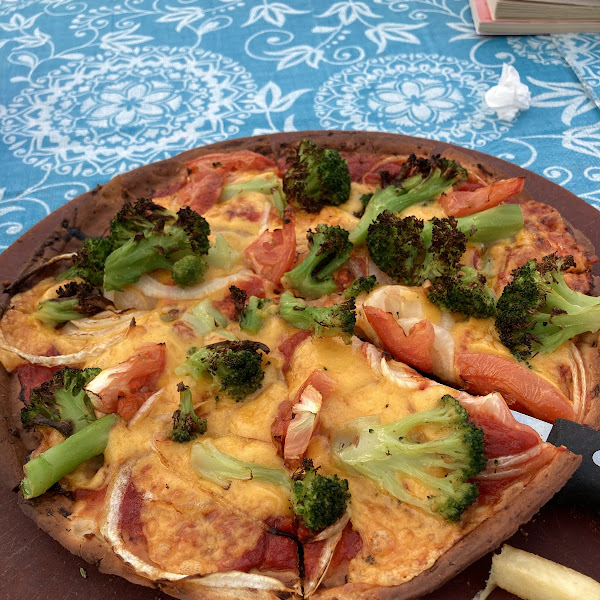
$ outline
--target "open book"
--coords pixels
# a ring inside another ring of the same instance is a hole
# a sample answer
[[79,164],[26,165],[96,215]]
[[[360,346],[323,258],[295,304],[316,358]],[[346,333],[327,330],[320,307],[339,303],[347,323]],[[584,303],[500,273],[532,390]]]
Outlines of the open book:
[[[566,33],[600,33],[600,0],[526,0],[469,0],[476,30],[478,34],[503,35],[508,35]],[[506,14],[512,17],[498,16]]]

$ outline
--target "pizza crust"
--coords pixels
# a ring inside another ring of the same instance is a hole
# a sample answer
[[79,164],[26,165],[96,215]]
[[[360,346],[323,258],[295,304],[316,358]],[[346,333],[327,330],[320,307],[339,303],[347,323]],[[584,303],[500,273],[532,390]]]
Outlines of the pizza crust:
[[[392,134],[317,131],[250,138],[225,142],[213,146],[191,150],[171,159],[136,169],[76,198],[45,219],[4,252],[0,264],[0,281],[15,281],[11,290],[14,294],[47,274],[47,269],[38,270],[49,259],[80,246],[73,232],[80,231],[89,236],[103,235],[110,219],[125,200],[131,197],[152,196],[159,191],[184,180],[187,175],[186,161],[214,152],[252,150],[279,161],[289,155],[290,147],[305,136],[317,143],[343,151],[399,155],[413,153],[427,155],[443,150],[445,156],[460,161],[485,181],[506,176],[497,166],[488,164],[468,152],[462,152],[434,141],[403,138]],[[494,548],[534,514],[564,483],[579,464],[581,458],[565,452],[559,454],[527,487],[516,502],[475,529],[437,561],[433,567],[407,583],[393,588],[377,588],[351,584],[319,593],[315,598],[332,599],[374,598],[382,600],[388,598],[406,599],[418,597],[440,586],[468,565]],[[62,496],[47,495],[34,501],[21,501],[21,509],[40,527],[70,551],[99,566],[102,572],[118,575],[140,585],[152,585],[148,580],[138,576],[112,553],[106,543],[95,536],[77,537],[70,530],[67,516],[72,501]],[[17,439],[9,431],[19,428],[18,383],[3,368],[0,373],[1,409],[5,417],[0,434],[0,452],[6,460],[0,461],[0,475],[8,488],[15,487],[22,476],[22,466],[29,449],[35,446],[29,433]],[[596,401],[600,388],[600,353],[597,337],[582,337],[579,346],[588,369],[588,386],[592,406],[584,422],[600,429],[600,402]],[[263,599],[282,598],[281,594],[251,590],[206,589],[203,585],[202,598],[218,600],[233,598]],[[158,584],[165,592],[182,599],[199,597],[197,583],[183,581]],[[584,233],[574,230],[581,244],[593,253],[593,248]],[[6,294],[0,309],[4,310],[10,299]],[[531,198],[526,191],[519,195],[524,200]]]

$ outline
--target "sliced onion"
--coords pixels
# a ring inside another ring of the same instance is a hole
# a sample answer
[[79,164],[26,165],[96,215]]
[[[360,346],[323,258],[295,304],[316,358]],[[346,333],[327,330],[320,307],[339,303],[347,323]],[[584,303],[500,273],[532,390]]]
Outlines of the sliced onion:
[[148,297],[138,290],[129,286],[125,290],[121,291],[112,290],[104,292],[104,296],[113,303],[118,310],[123,310],[134,309],[142,311],[146,311],[154,309],[157,303],[156,298]]
[[530,460],[536,456],[542,451],[542,444],[538,444],[527,450],[517,454],[499,457],[495,459],[488,459],[485,471],[481,474],[485,474],[489,470],[498,470],[517,465]]
[[146,416],[158,398],[164,390],[164,388],[161,388],[153,394],[146,399],[135,414],[128,423],[128,427],[130,428],[137,422]]
[[[434,332],[434,340],[430,350],[430,354],[433,366],[433,371],[436,375],[445,380],[451,382],[455,381],[454,365],[455,343],[453,338],[449,331],[438,325],[432,324]],[[397,323],[399,324],[407,335],[414,326],[423,319],[416,317],[411,318],[396,318]]]
[[259,236],[266,231],[269,227],[270,222],[270,218],[272,206],[270,202],[265,202],[265,204],[261,220],[261,225],[259,230],[257,236]]
[[324,540],[332,537],[339,533],[341,533],[351,518],[347,510],[342,517],[332,525],[327,528],[323,530],[316,536],[310,540],[315,542]]
[[277,579],[267,576],[237,571],[210,574],[206,576],[198,575],[187,575],[165,571],[143,560],[127,549],[121,534],[121,509],[125,494],[135,465],[139,459],[135,459],[126,463],[119,471],[115,478],[108,496],[108,512],[107,517],[100,531],[115,553],[123,562],[133,568],[136,573],[157,583],[164,582],[186,581],[200,586],[228,588],[249,588],[287,592],[295,592]]
[[105,389],[110,387],[112,380],[114,376],[127,371],[131,366],[125,361],[111,368],[103,370],[94,378],[90,382],[84,386],[84,388],[90,397],[95,408],[102,411],[106,411],[106,408],[103,403],[101,397]]
[[442,379],[450,383],[456,382],[455,365],[455,343],[454,339],[448,330],[438,325],[433,325],[434,329],[434,342],[430,352],[433,366],[433,373]]
[[473,396],[461,390],[455,398],[469,413],[484,414],[488,413],[491,415],[503,425],[507,425],[511,427],[516,425],[528,427],[517,422],[500,393],[494,392],[484,396]]
[[246,238],[255,237],[256,234],[248,231],[236,230],[234,226],[228,228],[226,225],[216,226],[211,226],[211,233],[216,235],[219,234],[230,233],[235,232],[236,237],[242,237]]
[[379,283],[383,285],[389,284],[393,284],[393,279],[385,273],[379,269],[372,259],[369,253],[367,259],[367,270],[366,275],[369,276],[374,275]]
[[11,284],[3,291],[8,294],[13,294],[22,283],[32,276],[53,264],[61,261],[73,258],[78,253],[73,252],[71,253],[67,253],[55,256],[44,261],[44,262],[34,266],[31,270],[21,275]]
[[576,420],[580,422],[582,421],[587,412],[587,380],[584,363],[580,352],[575,344],[570,343],[570,348],[572,360],[571,371],[573,379],[572,392],[571,397],[573,401],[573,410]]
[[265,590],[271,590],[287,592],[294,592],[282,582],[274,578],[258,574],[235,571],[211,574],[197,579],[202,586],[233,588],[249,588]]
[[[415,324],[422,320],[427,318],[424,308],[428,302],[422,290],[418,288],[396,285],[385,285],[377,288],[367,296],[363,306],[371,306],[389,312],[407,335]],[[434,341],[430,351],[434,373],[441,378],[449,382],[454,382],[456,378],[454,368],[455,343],[450,331],[454,324],[453,316],[447,316],[443,312],[439,324],[432,323],[434,331]],[[359,306],[357,324],[373,342],[379,343],[376,335],[365,316],[361,306]]]
[[146,562],[127,549],[121,535],[120,527],[121,517],[121,508],[126,490],[136,461],[132,461],[124,466],[117,475],[108,498],[108,513],[107,518],[101,529],[102,534],[119,558],[134,569],[137,573],[154,581],[170,581],[193,580],[204,586],[236,588],[251,588],[292,592],[287,586],[277,579],[265,576],[235,571],[211,574],[206,576],[194,575],[187,575],[165,571]]
[[362,347],[367,361],[373,371],[377,375],[382,375],[382,363],[385,359],[382,357],[382,353],[377,347],[370,343],[366,343],[366,347]]
[[132,320],[141,317],[144,313],[138,311],[125,314],[118,314],[112,313],[108,312],[100,313],[93,318],[86,318],[75,320],[70,322],[62,329],[62,333],[68,336],[79,337],[102,336],[110,334],[122,328],[128,328]]
[[284,453],[284,460],[290,460],[298,459],[305,453],[317,423],[317,417],[321,409],[323,399],[322,394],[311,385],[307,385],[302,392],[299,400],[292,408],[292,419],[289,424],[285,438]]
[[119,558],[126,564],[133,568],[135,572],[152,580],[178,581],[185,578],[185,575],[164,571],[144,561],[126,548],[120,531],[121,513],[121,508],[127,487],[136,461],[131,461],[121,468],[116,477],[108,498],[108,512],[106,520],[101,527],[101,533]]
[[[394,361],[388,361],[384,358],[381,358],[380,365],[380,370],[383,377],[401,389],[418,389],[422,387],[424,381],[428,381],[418,373],[411,368],[401,363]],[[432,381],[431,384],[440,385]]]
[[486,470],[478,474],[475,479],[483,481],[499,480],[507,478],[513,478],[518,477],[522,474],[531,470],[531,461],[545,450],[547,446],[542,444],[539,444],[520,454],[497,458],[497,461],[489,460],[486,466]]
[[0,331],[0,349],[13,353],[22,358],[31,364],[37,364],[50,367],[57,366],[78,364],[83,362],[90,357],[96,356],[123,340],[127,335],[129,328],[121,333],[101,343],[94,344],[90,347],[74,353],[54,356],[48,356],[29,353],[18,348],[8,343]]
[[191,300],[200,299],[220,290],[228,287],[240,279],[245,278],[253,273],[247,269],[243,269],[232,275],[213,279],[211,281],[187,288],[180,288],[176,286],[163,284],[148,275],[143,275],[138,282],[130,285],[148,297],[175,300]]
[[398,285],[385,285],[378,287],[372,292],[368,296],[364,304],[368,306],[372,306],[391,313],[397,319],[409,319],[413,318],[419,320],[426,318],[424,310],[424,305],[425,298],[423,292],[418,288],[414,288]]
[[365,342],[364,342],[359,338],[355,335],[353,335],[351,339],[351,346],[353,351],[360,350]]
[[326,540],[316,566],[315,571],[311,579],[306,579],[304,582],[304,598],[307,598],[316,592],[317,589],[324,577],[331,561],[336,547],[342,536],[342,532],[340,531]]

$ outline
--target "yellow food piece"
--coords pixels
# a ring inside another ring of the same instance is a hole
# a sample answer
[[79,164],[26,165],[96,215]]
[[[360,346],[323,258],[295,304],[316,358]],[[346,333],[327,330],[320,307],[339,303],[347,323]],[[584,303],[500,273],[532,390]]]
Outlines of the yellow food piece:
[[474,600],[485,600],[491,593],[495,587],[500,587],[524,600],[600,600],[600,583],[589,577],[569,568],[539,556],[504,544],[500,554],[493,556],[490,577],[485,588],[475,596]]

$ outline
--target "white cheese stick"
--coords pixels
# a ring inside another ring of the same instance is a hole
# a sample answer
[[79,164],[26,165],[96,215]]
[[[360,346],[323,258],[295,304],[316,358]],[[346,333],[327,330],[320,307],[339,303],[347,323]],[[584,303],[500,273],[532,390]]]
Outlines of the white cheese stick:
[[478,593],[473,600],[485,600],[497,586],[525,600],[600,600],[600,583],[585,575],[549,560],[510,546],[504,545],[500,554],[493,556],[490,575],[485,589]]

